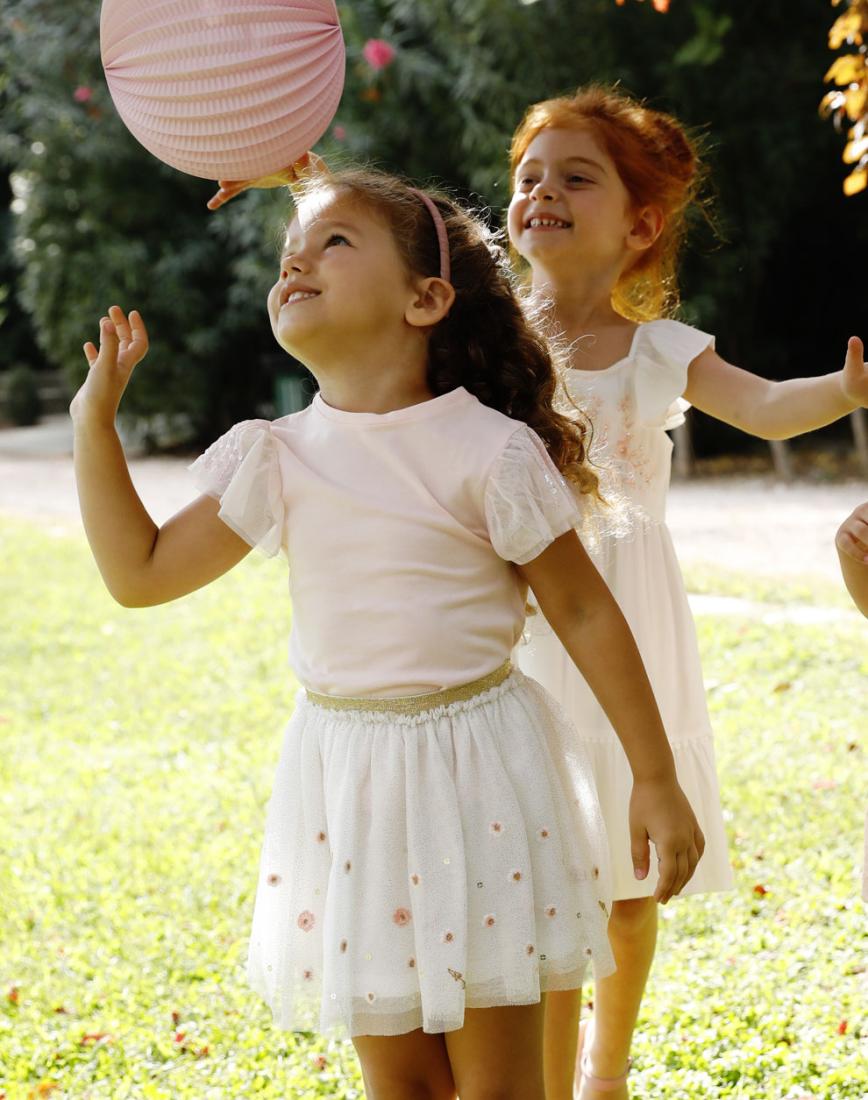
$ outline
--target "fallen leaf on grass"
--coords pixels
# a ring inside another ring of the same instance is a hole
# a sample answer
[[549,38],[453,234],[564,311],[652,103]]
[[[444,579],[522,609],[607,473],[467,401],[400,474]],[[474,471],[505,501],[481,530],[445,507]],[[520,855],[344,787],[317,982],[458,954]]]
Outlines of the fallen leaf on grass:
[[837,1033],[840,1035],[844,1035],[847,1031],[848,1026],[848,1022],[845,1018],[838,1023],[837,1029]]
[[110,1043],[114,1042],[114,1037],[109,1033],[85,1033],[80,1040],[80,1045],[94,1044],[100,1042]]
[[768,892],[767,888],[761,884],[756,884],[753,888],[753,893],[757,896],[765,896]]

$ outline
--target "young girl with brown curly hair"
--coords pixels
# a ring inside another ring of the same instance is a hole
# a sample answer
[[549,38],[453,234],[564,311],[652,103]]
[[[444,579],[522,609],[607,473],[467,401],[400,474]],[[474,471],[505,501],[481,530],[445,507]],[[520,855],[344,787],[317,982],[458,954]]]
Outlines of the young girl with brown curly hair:
[[111,594],[128,606],[146,606],[177,598],[221,576],[255,547],[288,557],[293,620],[290,658],[302,688],[285,734],[268,811],[247,972],[282,1029],[346,1027],[359,1052],[369,1097],[507,1098],[543,1100],[543,1001],[547,991],[576,988],[590,959],[609,973],[606,847],[585,760],[548,695],[509,662],[522,630],[528,585],[595,692],[622,740],[634,777],[631,817],[638,846],[657,845],[665,894],[681,890],[702,852],[703,838],[682,792],[651,691],[625,621],[574,534],[581,505],[561,474],[592,495],[582,429],[553,410],[554,369],[546,345],[527,325],[503,261],[479,224],[454,204],[382,175],[352,171],[313,182],[298,201],[267,308],[277,342],[311,368],[321,387],[309,409],[278,419],[240,422],[218,441],[192,467],[203,495],[158,529],[134,492],[113,424],[122,391],[148,343],[142,318],[113,307],[100,325],[100,347],[84,345],[91,372],[74,402],[77,477],[88,538]]
[[[680,424],[688,404],[763,438],[784,438],[830,423],[868,400],[868,376],[859,339],[851,339],[844,371],[820,377],[771,382],[726,363],[714,350],[714,337],[670,318],[678,302],[676,268],[687,213],[694,201],[701,172],[696,149],[679,121],[613,90],[593,85],[573,95],[531,105],[514,136],[511,151],[512,196],[508,217],[511,244],[530,265],[534,295],[544,302],[552,331],[572,349],[565,379],[570,396],[594,424],[590,456],[601,477],[603,494],[630,502],[633,522],[616,537],[604,532],[591,552],[637,639],[675,757],[679,777],[706,837],[706,849],[686,893],[725,890],[732,884],[697,643],[684,586],[664,518],[672,445],[666,431]],[[593,1021],[581,1040],[577,1071],[581,1100],[626,1096],[631,1039],[655,949],[659,890],[656,867],[648,875],[627,814],[632,782],[628,764],[608,718],[557,637],[538,622],[520,657],[521,667],[550,690],[573,719],[581,746],[591,761],[609,837],[615,899],[609,928],[617,971],[596,983]],[[551,1069],[550,1100],[572,1096],[579,999],[576,994],[549,997],[546,1033]]]

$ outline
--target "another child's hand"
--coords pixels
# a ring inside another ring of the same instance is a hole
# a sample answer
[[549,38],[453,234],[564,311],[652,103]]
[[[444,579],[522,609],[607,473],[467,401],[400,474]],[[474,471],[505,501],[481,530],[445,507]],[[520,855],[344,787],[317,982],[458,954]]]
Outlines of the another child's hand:
[[868,406],[868,363],[864,363],[864,349],[862,340],[857,337],[851,337],[848,342],[848,348],[845,363],[841,377],[841,387],[845,397],[857,405],[864,407]]
[[85,343],[83,349],[90,368],[87,377],[70,405],[70,412],[74,420],[113,425],[121,399],[136,364],[143,359],[148,349],[148,337],[141,315],[135,310],[131,311],[128,318],[119,306],[111,306],[108,317],[101,318],[99,350],[91,341]]
[[681,788],[674,777],[670,780],[647,780],[634,782],[629,811],[632,858],[637,879],[644,879],[648,875],[650,854],[649,841],[655,845],[658,864],[658,881],[654,896],[655,900],[664,904],[673,896],[680,892],[692,876],[704,850],[705,840],[691,807]]
[[868,564],[868,501],[858,506],[842,524],[837,532],[835,542],[837,549],[862,564]]
[[305,175],[311,172],[327,174],[327,169],[324,160],[316,154],[308,152],[292,165],[272,175],[253,180],[232,181],[228,180],[218,180],[219,189],[207,202],[208,209],[215,210],[246,190],[252,188],[272,188],[291,185],[298,182]]

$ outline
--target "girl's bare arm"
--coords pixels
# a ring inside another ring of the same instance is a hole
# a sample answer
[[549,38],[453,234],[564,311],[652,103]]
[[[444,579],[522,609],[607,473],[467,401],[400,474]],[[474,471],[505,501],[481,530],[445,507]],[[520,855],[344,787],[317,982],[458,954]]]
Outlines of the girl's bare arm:
[[634,785],[629,809],[633,863],[639,878],[647,876],[650,840],[655,843],[659,862],[659,879],[655,897],[664,902],[681,890],[692,874],[704,848],[704,840],[692,810],[677,781],[674,760],[644,666],[630,630],[618,606],[573,530],[557,539],[535,559],[520,568],[552,628],[587,681],[618,735],[632,769]]
[[818,377],[792,379],[778,382],[766,379],[728,363],[710,349],[697,356],[690,365],[685,398],[698,409],[755,436],[766,439],[786,439],[829,424],[857,408],[868,405],[868,365],[863,360],[863,343],[858,337],[851,337],[843,370]]
[[90,367],[88,377],[71,404],[74,427],[74,463],[81,511],[87,537],[101,573],[112,596],[125,606],[149,606],[178,598],[206,584],[231,568],[249,552],[250,546],[219,519],[217,501],[201,496],[160,527],[153,522],[134,488],[114,423],[118,406],[135,365],[145,356],[148,344],[144,322],[135,310],[128,317],[114,305],[100,324],[100,348],[88,342],[84,348]]

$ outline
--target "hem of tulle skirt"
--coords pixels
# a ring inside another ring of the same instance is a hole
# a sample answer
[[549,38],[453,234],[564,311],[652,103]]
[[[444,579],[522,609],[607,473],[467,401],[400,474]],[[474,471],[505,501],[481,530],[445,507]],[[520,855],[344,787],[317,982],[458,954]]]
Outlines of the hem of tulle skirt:
[[[483,989],[466,989],[453,1011],[438,1016],[424,1013],[420,998],[413,998],[414,1003],[404,1008],[392,1007],[377,1011],[363,998],[314,1002],[300,1010],[291,1005],[274,1004],[264,984],[248,974],[249,984],[253,991],[261,996],[272,1013],[272,1025],[275,1029],[303,1033],[336,1033],[340,1036],[394,1036],[418,1030],[428,1034],[439,1034],[459,1030],[465,1023],[465,1010],[524,1006],[538,1004],[544,993],[580,990],[587,975],[587,967],[583,964],[579,968],[563,972],[552,971],[540,976],[538,984],[531,988],[509,992],[494,993]],[[611,970],[594,977],[607,976]]]

